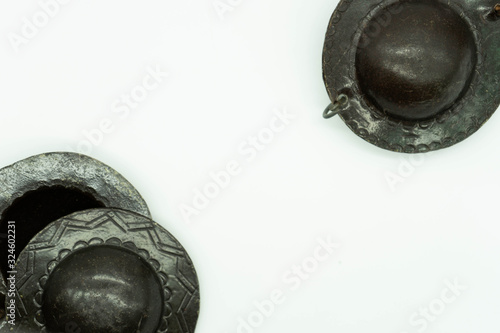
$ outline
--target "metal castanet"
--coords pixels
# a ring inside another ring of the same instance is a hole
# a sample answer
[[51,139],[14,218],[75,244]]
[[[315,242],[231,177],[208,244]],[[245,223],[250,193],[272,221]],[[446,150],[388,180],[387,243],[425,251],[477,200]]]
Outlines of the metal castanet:
[[500,4],[491,0],[341,0],[331,19],[326,36],[323,58],[324,81],[332,103],[323,114],[326,119],[338,114],[353,132],[367,141],[382,148],[398,152],[417,153],[441,149],[454,145],[476,132],[493,114],[500,103]]
[[194,333],[199,313],[200,299],[198,278],[192,262],[182,245],[167,231],[149,218],[127,211],[116,209],[102,208],[78,212],[55,221],[34,237],[20,255],[17,267],[17,293],[15,300],[19,310],[16,326],[10,327],[16,332],[54,332],[133,333],[137,332],[152,333]]

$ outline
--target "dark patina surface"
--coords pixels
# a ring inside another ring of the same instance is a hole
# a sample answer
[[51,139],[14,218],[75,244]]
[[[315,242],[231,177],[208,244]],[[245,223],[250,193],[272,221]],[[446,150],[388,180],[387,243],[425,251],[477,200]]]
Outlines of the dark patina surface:
[[342,0],[332,16],[326,37],[323,60],[324,80],[333,105],[324,112],[325,119],[338,114],[357,135],[378,146],[393,151],[411,153],[426,152],[448,147],[463,140],[478,130],[492,115],[500,103],[500,29],[498,0],[384,0]]
[[196,272],[188,255],[179,242],[163,228],[148,218],[123,210],[103,208],[78,212],[53,222],[45,229],[34,237],[20,255],[17,269],[18,273],[16,302],[19,310],[19,318],[13,332],[66,332],[68,328],[74,331],[101,333],[161,333],[187,333],[194,332],[199,312],[199,286]]
[[[24,247],[30,242],[33,237],[50,223],[73,212],[94,208],[110,207],[125,209],[150,217],[148,207],[139,193],[124,177],[108,166],[94,159],[83,155],[71,153],[49,153],[31,157],[4,168],[0,170],[0,234],[7,235],[7,221],[15,221],[16,229],[16,258]],[[6,293],[5,280],[8,256],[7,237],[0,237],[0,269],[1,273],[0,294],[0,313],[2,318],[4,312],[3,301]]]

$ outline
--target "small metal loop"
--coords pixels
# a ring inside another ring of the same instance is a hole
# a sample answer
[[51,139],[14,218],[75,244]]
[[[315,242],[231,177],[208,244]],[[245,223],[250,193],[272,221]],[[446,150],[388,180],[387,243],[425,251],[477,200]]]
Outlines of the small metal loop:
[[326,119],[330,119],[331,118],[338,114],[340,110],[340,107],[338,103],[332,103],[327,106],[323,113],[323,117]]
[[323,117],[326,119],[329,119],[333,117],[342,111],[348,104],[349,100],[348,96],[344,94],[340,94],[335,101],[335,102],[327,106],[323,113]]

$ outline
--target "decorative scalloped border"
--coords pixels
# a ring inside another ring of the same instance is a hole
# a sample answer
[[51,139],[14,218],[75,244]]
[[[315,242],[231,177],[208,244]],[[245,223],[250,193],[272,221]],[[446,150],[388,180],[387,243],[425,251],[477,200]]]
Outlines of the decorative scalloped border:
[[127,242],[123,243],[118,237],[112,237],[105,241],[100,238],[93,238],[87,242],[83,241],[78,241],[71,250],[67,249],[63,249],[59,252],[58,257],[47,264],[46,273],[39,278],[38,283],[38,292],[35,293],[33,301],[37,310],[34,315],[33,320],[39,327],[41,333],[49,333],[45,325],[44,316],[42,310],[42,305],[43,295],[46,283],[54,269],[67,257],[71,254],[85,248],[102,245],[119,247],[127,249],[138,255],[148,263],[152,269],[156,271],[162,285],[164,291],[163,295],[164,303],[162,319],[157,331],[157,333],[168,333],[168,319],[173,313],[172,308],[169,302],[173,293],[167,285],[169,278],[167,274],[160,270],[161,266],[159,262],[151,257],[149,251],[144,249],[140,249],[132,242]]
[[[413,126],[409,126],[403,122],[393,119],[379,111],[374,111],[372,106],[368,105],[356,79],[355,68],[355,60],[357,49],[357,44],[362,33],[362,23],[370,20],[377,11],[390,5],[395,4],[398,0],[385,0],[374,7],[358,22],[358,27],[352,35],[351,40],[351,46],[349,52],[350,66],[348,70],[349,78],[353,83],[352,90],[357,96],[362,96],[359,101],[364,110],[369,110],[371,117],[377,121],[386,122],[391,126],[402,131],[411,131],[415,139],[419,139],[423,133],[413,133],[415,129],[425,131],[445,123],[461,110],[466,101],[474,98],[476,88],[479,82],[480,72],[483,67],[483,54],[481,53],[483,41],[480,31],[468,16],[463,8],[457,4],[449,2],[443,3],[455,10],[466,22],[470,28],[475,40],[477,61],[473,76],[468,90],[458,103],[431,120],[416,122]],[[375,133],[371,133],[368,128],[348,115],[349,111],[339,116],[355,134],[369,142],[382,148],[398,152],[415,153],[432,151],[448,147],[462,141],[478,130],[491,116],[496,110],[488,111],[482,122],[473,115],[470,117],[472,125],[465,131],[458,132],[452,137],[445,137],[440,140],[427,144],[414,145],[410,144],[403,146],[397,143],[390,143]],[[334,37],[337,31],[337,26],[343,15],[350,7],[352,0],[342,0],[333,14],[327,31],[323,56],[324,78],[326,87],[332,100],[333,89],[328,86],[325,70],[332,58],[332,48],[328,47],[334,42]],[[363,112],[353,107],[352,112],[358,113]]]

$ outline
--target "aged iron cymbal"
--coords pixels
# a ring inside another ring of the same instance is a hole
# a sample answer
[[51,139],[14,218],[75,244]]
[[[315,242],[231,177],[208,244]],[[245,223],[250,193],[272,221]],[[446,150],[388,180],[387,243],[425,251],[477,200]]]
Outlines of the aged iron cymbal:
[[[15,258],[34,236],[53,221],[74,212],[94,208],[109,207],[125,209],[150,217],[149,209],[138,191],[122,176],[108,166],[94,159],[83,155],[72,153],[49,153],[31,157],[13,164],[0,170],[0,234],[7,234],[7,221],[15,221],[16,232],[14,256]],[[5,278],[8,268],[7,237],[0,237],[0,312],[4,313],[3,302],[6,293]]]
[[341,0],[332,17],[327,31],[323,55],[323,71],[325,84],[332,103],[324,112],[324,117],[329,118],[338,114],[353,132],[367,141],[382,148],[398,152],[413,153],[426,152],[452,146],[473,134],[491,117],[500,103],[500,5],[497,0]]
[[194,332],[199,312],[199,286],[197,276],[190,258],[179,242],[166,230],[148,218],[124,210],[103,208],[77,212],[54,222],[34,237],[20,255],[17,267],[17,284],[18,292],[15,298],[18,311],[18,322],[14,328],[14,332],[65,332],[70,328],[75,332],[112,333],[189,333]]

